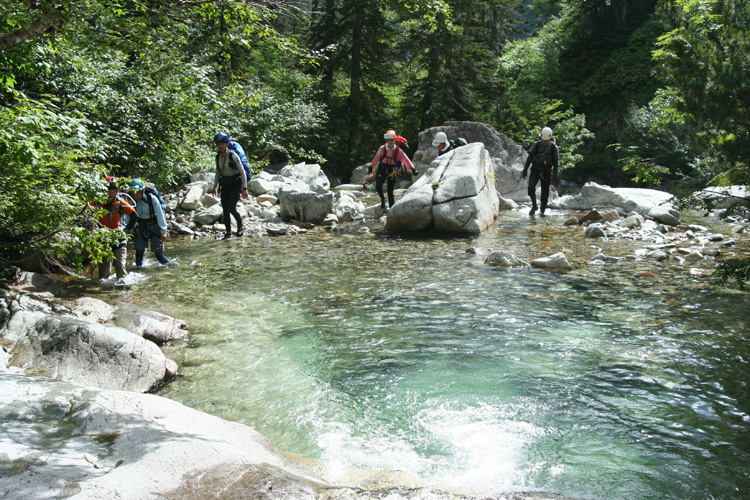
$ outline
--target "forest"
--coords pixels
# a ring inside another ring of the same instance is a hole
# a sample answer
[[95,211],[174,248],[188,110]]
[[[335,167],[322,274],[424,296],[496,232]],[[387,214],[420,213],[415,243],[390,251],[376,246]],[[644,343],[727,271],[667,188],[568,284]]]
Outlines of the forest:
[[[528,148],[543,125],[552,126],[561,152],[561,178],[582,182],[594,180],[614,186],[656,187],[680,194],[709,186],[750,185],[749,143],[750,135],[750,2],[743,0],[181,0],[1,0],[0,17],[0,257],[6,264],[39,249],[73,266],[106,250],[115,237],[97,226],[88,202],[104,193],[103,176],[142,177],[165,189],[184,181],[189,173],[213,169],[213,135],[221,129],[243,144],[256,170],[284,161],[320,163],[331,178],[347,182],[351,169],[370,160],[385,131],[393,128],[416,144],[418,131],[452,120],[483,121]],[[750,264],[732,267],[737,276],[750,277]]]

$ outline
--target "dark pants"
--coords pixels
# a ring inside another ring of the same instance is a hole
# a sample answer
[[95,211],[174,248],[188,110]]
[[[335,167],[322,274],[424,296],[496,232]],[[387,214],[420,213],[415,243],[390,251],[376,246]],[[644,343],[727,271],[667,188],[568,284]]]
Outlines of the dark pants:
[[242,190],[241,184],[236,176],[232,177],[222,177],[220,181],[221,199],[221,203],[223,211],[223,219],[226,233],[231,233],[231,217],[234,217],[239,231],[243,226],[241,217],[237,209],[237,203],[239,202]]
[[168,264],[169,260],[163,253],[164,247],[160,237],[161,231],[156,221],[155,223],[139,222],[136,226],[136,236],[134,240],[135,258],[135,262],[138,267],[143,266],[143,257],[150,241],[151,250],[159,262],[163,264]]
[[381,164],[378,167],[376,181],[376,190],[381,199],[381,205],[385,206],[385,196],[383,190],[383,184],[386,183],[387,189],[389,207],[392,207],[395,203],[394,190],[397,179],[396,170],[396,166]]
[[531,200],[533,208],[537,208],[536,194],[535,194],[537,182],[541,181],[541,209],[542,213],[546,209],[549,197],[552,169],[547,169],[532,167],[530,171],[528,189],[528,194]]

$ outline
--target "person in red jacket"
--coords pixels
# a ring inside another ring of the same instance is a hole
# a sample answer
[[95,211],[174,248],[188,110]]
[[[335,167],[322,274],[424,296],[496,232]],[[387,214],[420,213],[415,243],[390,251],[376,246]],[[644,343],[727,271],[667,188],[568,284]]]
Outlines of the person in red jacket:
[[394,194],[393,194],[398,175],[398,167],[401,163],[413,172],[413,164],[404,151],[396,145],[395,141],[396,135],[395,131],[389,129],[384,136],[386,143],[379,148],[371,163],[371,169],[375,168],[376,186],[376,190],[381,199],[381,208],[385,209],[385,196],[383,192],[383,184],[387,182],[387,190],[389,207],[393,206],[395,202]]
[[[106,202],[102,203],[97,201],[92,203],[93,205],[107,210],[109,214],[106,214],[99,219],[99,223],[103,226],[112,229],[119,229],[122,215],[126,214],[130,217],[124,231],[128,233],[132,230],[138,218],[138,215],[132,206],[118,197],[118,188],[115,182],[108,183],[108,197]],[[127,274],[125,267],[127,248],[127,241],[124,237],[118,244],[112,248],[114,255],[115,272],[118,279],[124,278]],[[112,261],[108,260],[103,260],[99,266],[99,275],[100,279],[106,279],[111,275]]]

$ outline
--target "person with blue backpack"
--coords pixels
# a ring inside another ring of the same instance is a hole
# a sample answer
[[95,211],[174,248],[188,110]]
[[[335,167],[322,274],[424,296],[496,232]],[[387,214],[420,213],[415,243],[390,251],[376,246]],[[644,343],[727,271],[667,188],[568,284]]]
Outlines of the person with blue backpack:
[[[214,139],[218,151],[215,158],[216,170],[214,181],[213,194],[216,195],[218,186],[220,192],[223,215],[223,220],[225,227],[225,241],[232,237],[231,226],[231,218],[234,217],[237,227],[236,235],[241,237],[244,233],[244,228],[241,217],[236,207],[241,195],[244,199],[248,199],[247,185],[250,175],[249,166],[245,167],[247,160],[241,146],[234,141],[230,141],[229,135],[225,133],[217,133]],[[245,159],[245,163],[237,152],[238,147]]]
[[153,188],[149,188],[141,179],[135,178],[129,182],[129,194],[136,202],[135,207],[138,217],[134,233],[135,264],[140,268],[143,264],[143,258],[149,243],[152,251],[159,262],[166,265],[170,263],[169,259],[164,255],[164,243],[167,237],[167,227],[165,210],[160,196]]

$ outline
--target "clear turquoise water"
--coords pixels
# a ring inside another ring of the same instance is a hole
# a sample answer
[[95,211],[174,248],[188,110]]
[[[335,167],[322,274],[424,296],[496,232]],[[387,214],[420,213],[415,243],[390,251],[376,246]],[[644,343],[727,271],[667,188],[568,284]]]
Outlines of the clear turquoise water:
[[[159,394],[215,415],[250,425],[282,448],[323,463],[324,475],[333,482],[344,477],[345,468],[396,469],[443,484],[466,486],[485,492],[539,490],[585,499],[682,499],[737,498],[750,494],[750,366],[748,294],[716,287],[701,269],[712,269],[713,262],[686,265],[624,262],[597,268],[585,264],[597,252],[576,228],[561,228],[561,215],[533,221],[511,212],[482,237],[441,239],[315,232],[300,236],[229,241],[172,239],[166,253],[177,258],[178,268],[148,268],[148,279],[125,291],[110,291],[118,298],[180,317],[190,324],[190,341],[164,349],[181,364],[181,376]],[[511,250],[527,260],[564,250],[576,269],[565,274],[531,269],[504,271],[483,264],[490,248]],[[608,255],[625,255],[640,246],[629,242],[598,242]]]

